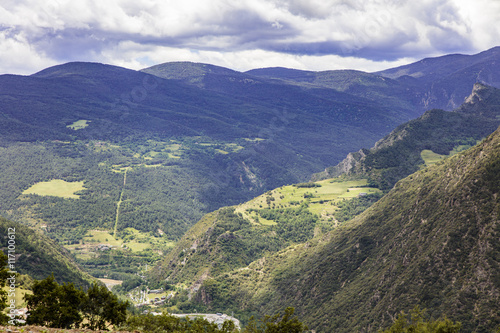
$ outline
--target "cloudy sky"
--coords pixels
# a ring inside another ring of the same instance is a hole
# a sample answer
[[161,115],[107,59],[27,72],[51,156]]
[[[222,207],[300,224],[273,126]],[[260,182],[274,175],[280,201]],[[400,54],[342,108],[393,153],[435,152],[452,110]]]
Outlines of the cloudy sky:
[[243,0],[0,0],[0,73],[30,74],[50,66],[71,61],[86,61],[99,62],[137,69],[168,61],[190,61],[210,63],[238,70],[275,66],[314,70],[340,69],[347,68],[374,71],[408,63],[426,57],[453,53],[474,54],[500,44],[500,0]]

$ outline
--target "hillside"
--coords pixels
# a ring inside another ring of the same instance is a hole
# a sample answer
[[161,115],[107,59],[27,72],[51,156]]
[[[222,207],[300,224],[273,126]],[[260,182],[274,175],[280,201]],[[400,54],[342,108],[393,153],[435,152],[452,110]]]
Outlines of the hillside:
[[342,176],[368,178],[371,184],[387,191],[399,180],[416,171],[423,166],[475,145],[477,141],[492,133],[500,124],[500,90],[477,83],[474,85],[474,89],[466,101],[454,111],[450,112],[436,109],[428,111],[418,118],[401,125],[381,140],[371,149],[363,149],[355,153],[351,153],[340,163],[312,176],[313,180]]
[[195,297],[197,309],[203,306],[215,311],[237,311],[243,315],[253,313],[266,313],[292,304],[307,324],[318,332],[333,332],[372,331],[388,325],[395,314],[402,310],[408,310],[417,304],[428,309],[433,317],[444,315],[453,320],[461,321],[465,332],[489,332],[500,325],[498,306],[500,299],[500,245],[497,240],[500,235],[498,191],[500,187],[500,129],[479,145],[435,165],[421,170],[399,182],[388,194],[359,216],[333,231],[302,244],[289,247],[272,255],[267,255],[243,268],[206,280]]
[[80,267],[76,264],[67,251],[40,232],[36,231],[18,223],[12,222],[0,217],[0,234],[4,236],[0,238],[0,247],[6,254],[8,250],[9,233],[15,235],[15,269],[19,274],[28,275],[34,279],[41,280],[53,274],[57,282],[62,283],[67,283],[71,282],[78,286],[87,287],[96,282],[92,277],[82,271]]
[[315,183],[302,183],[278,188],[237,206],[222,208],[206,215],[184,235],[176,245],[149,274],[153,282],[160,283],[165,280],[169,286],[186,287],[191,292],[199,287],[203,281],[245,266],[262,257],[279,251],[288,246],[305,242],[338,226],[344,221],[346,216],[357,215],[347,203],[360,206],[370,204],[380,198],[380,190],[366,186],[366,180],[346,181],[327,180]]

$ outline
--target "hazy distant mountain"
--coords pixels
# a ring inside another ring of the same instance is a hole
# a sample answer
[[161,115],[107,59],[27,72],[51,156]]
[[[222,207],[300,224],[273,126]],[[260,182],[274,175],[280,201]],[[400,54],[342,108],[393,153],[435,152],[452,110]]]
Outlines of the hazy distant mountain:
[[496,47],[474,55],[449,55],[433,58],[427,58],[412,64],[407,65],[375,73],[382,76],[396,80],[405,85],[416,87],[420,94],[422,106],[428,109],[435,108],[441,108],[447,110],[453,109],[461,105],[470,92],[470,88],[476,83],[481,83],[495,87],[500,88],[500,47]]
[[399,107],[412,109],[416,112],[421,112],[435,108],[450,110],[454,109],[463,103],[475,83],[481,83],[500,88],[500,48],[496,47],[475,55],[448,55],[440,57],[424,59],[412,64],[373,73],[366,73],[357,71],[341,70],[316,72],[282,68],[267,68],[251,70],[245,73],[263,78],[278,79],[302,85],[327,87],[357,95],[369,98],[385,98],[390,105],[398,106],[399,99]]

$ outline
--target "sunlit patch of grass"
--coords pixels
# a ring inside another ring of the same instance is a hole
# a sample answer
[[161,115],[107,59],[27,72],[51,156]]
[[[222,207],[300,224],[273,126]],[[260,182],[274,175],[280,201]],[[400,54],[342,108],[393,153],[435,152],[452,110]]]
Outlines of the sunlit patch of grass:
[[[421,152],[421,156],[424,161],[424,166],[429,166],[433,165],[442,160],[447,158],[464,151],[472,147],[472,145],[458,145],[451,150],[449,154],[445,155],[434,153],[433,151],[429,150],[424,150]],[[477,143],[478,143],[482,140],[478,140]]]
[[84,238],[84,241],[87,242],[97,243],[108,244],[112,246],[119,247],[123,244],[122,240],[120,240],[114,237],[109,231],[101,230],[90,230]]
[[73,182],[67,182],[61,179],[55,179],[50,181],[44,182],[40,182],[32,186],[28,189],[22,192],[25,194],[34,194],[42,196],[53,196],[65,198],[69,198],[78,199],[79,195],[74,193],[85,189],[83,181]]
[[429,166],[433,165],[442,160],[448,157],[448,155],[443,155],[435,153],[430,150],[424,150],[421,152],[421,156],[424,161],[425,165],[425,166]]
[[268,192],[250,201],[236,207],[235,212],[240,213],[254,223],[258,223],[264,225],[270,225],[275,224],[274,221],[266,220],[256,214],[253,210],[269,208],[288,208],[299,207],[302,203],[307,203],[309,211],[319,216],[323,219],[327,221],[338,208],[337,205],[340,201],[347,200],[366,194],[378,193],[380,190],[372,187],[368,187],[366,179],[344,181],[328,179],[321,181],[315,183],[317,187],[299,187],[294,185],[284,186]]
[[89,124],[87,124],[91,121],[87,120],[78,120],[71,124],[66,126],[66,127],[74,130],[78,130],[83,129],[89,126]]

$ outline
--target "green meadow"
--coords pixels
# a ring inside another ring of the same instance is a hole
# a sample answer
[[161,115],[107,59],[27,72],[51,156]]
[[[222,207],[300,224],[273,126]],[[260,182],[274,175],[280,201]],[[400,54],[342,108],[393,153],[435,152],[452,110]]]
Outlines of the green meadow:
[[67,182],[63,180],[59,179],[54,179],[46,182],[40,182],[32,186],[23,192],[23,194],[34,194],[44,196],[53,196],[65,198],[69,198],[78,199],[79,195],[75,193],[85,189],[83,181],[75,182]]
[[[32,294],[31,290],[24,289],[24,287],[22,287],[16,286],[15,294],[14,298],[9,297],[7,300],[9,302],[14,299],[15,300],[16,308],[18,309],[22,308],[26,306],[24,299],[25,294]],[[10,293],[9,288],[10,287],[6,286],[1,289],[9,293]]]
[[133,228],[126,228],[123,232],[123,237],[114,237],[111,231],[103,230],[92,230],[88,231],[84,238],[84,243],[106,244],[118,249],[129,249],[133,252],[139,252],[156,246],[160,246],[164,248],[172,247],[175,243],[170,241],[164,240],[160,238],[152,237],[147,233],[141,232]]
[[74,130],[78,130],[83,129],[89,126],[89,120],[78,120],[71,124],[66,126],[67,127]]
[[421,156],[424,161],[425,165],[425,166],[429,166],[433,165],[442,160],[449,157],[464,151],[472,147],[472,145],[458,145],[447,155],[443,155],[435,153],[430,150],[424,150],[421,152]]
[[304,185],[299,184],[284,186],[268,192],[250,201],[236,207],[235,213],[240,213],[251,221],[258,224],[267,225],[275,224],[275,222],[262,218],[255,210],[270,208],[288,208],[295,207],[307,201],[309,211],[319,216],[323,219],[328,219],[338,209],[337,204],[344,201],[366,194],[381,193],[379,189],[372,187],[368,187],[366,179],[343,181],[336,179],[330,179]]
[[421,152],[421,156],[424,161],[425,165],[425,166],[429,166],[433,165],[442,160],[448,157],[448,155],[443,155],[435,153],[430,150],[424,150]]

